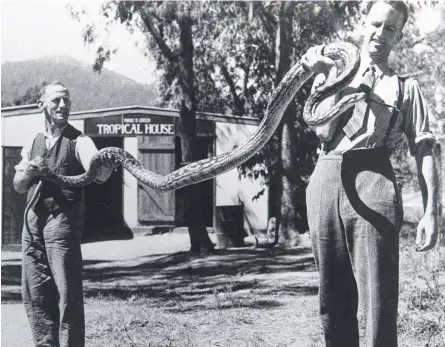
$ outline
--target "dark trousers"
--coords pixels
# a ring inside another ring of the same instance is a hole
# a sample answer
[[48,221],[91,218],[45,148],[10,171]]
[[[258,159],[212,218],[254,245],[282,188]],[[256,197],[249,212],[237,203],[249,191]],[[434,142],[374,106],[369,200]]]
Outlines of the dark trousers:
[[[82,278],[81,233],[81,205],[77,203],[69,203],[55,213],[50,213],[43,203],[38,203],[34,210],[30,210],[28,218],[29,224],[34,240],[29,250],[23,253],[22,284],[22,297],[36,346],[84,347],[85,331]],[[24,251],[28,245],[30,240],[28,232],[24,228],[22,236],[22,245]]]
[[359,347],[359,337],[357,316],[358,304],[362,305],[366,329],[367,347],[397,347],[397,309],[398,303],[399,235],[403,214],[400,195],[397,188],[392,167],[385,151],[381,149],[363,149],[350,151],[343,154],[336,152],[321,155],[307,189],[308,218],[315,258],[320,276],[319,298],[320,302],[320,313],[327,347]]

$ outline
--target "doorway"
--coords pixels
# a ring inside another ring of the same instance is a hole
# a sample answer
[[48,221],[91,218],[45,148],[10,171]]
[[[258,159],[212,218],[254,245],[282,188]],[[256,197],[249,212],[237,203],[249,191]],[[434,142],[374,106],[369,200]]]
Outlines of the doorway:
[[3,147],[3,172],[2,195],[2,247],[10,245],[16,245],[18,249],[20,249],[22,229],[24,218],[23,216],[26,204],[26,194],[20,194],[15,191],[13,184],[13,179],[16,171],[14,167],[22,160],[21,153],[22,147]]
[[[117,239],[127,239],[132,237],[131,231],[126,224],[123,217],[123,167],[118,167],[117,171],[113,172],[108,180],[102,184],[92,183],[85,190],[85,224],[82,241],[87,242]],[[116,147],[123,148],[123,137],[92,137],[92,139],[98,149],[109,147]]]

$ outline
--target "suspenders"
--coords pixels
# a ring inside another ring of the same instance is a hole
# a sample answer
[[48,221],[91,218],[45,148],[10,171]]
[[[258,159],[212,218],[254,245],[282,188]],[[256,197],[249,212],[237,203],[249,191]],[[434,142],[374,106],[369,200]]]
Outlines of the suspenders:
[[[387,139],[395,125],[401,109],[404,97],[404,92],[406,77],[397,76],[399,92],[396,106],[393,108],[385,135],[383,140],[385,143]],[[344,125],[342,120],[337,126],[334,136],[334,138],[340,129],[341,132]],[[325,142],[321,142],[320,150],[323,151],[327,150]],[[351,110],[346,111],[351,113]]]
[[385,142],[388,137],[391,131],[394,127],[395,126],[398,115],[399,115],[403,101],[404,96],[404,92],[405,82],[406,78],[398,76],[398,84],[399,90],[397,104],[394,108],[391,115],[387,130],[385,136]]

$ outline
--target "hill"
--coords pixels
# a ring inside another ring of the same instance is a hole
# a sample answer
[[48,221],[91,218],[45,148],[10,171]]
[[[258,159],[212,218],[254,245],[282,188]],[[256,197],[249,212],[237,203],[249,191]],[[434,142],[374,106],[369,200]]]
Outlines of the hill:
[[68,56],[49,56],[34,60],[15,62],[7,62],[2,64],[1,79],[1,103],[12,102],[15,98],[23,96],[29,87],[39,86],[44,82],[59,81],[67,85],[70,91],[73,103],[72,111],[76,111],[94,109],[133,105],[152,105],[157,95],[155,87],[139,83],[109,70],[105,69],[99,74],[93,71],[92,65],[78,61]]

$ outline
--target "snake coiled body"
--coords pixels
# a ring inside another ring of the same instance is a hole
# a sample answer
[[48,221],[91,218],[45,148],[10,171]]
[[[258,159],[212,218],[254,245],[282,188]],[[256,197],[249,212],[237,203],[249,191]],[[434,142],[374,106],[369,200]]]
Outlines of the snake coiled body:
[[[146,169],[130,154],[121,148],[111,147],[105,148],[97,152],[92,158],[89,169],[86,173],[76,176],[60,176],[47,169],[45,162],[41,160],[38,165],[42,173],[42,179],[51,181],[61,186],[78,187],[86,186],[94,181],[100,171],[104,158],[109,158],[123,167],[141,182],[152,188],[164,191],[174,190],[189,185],[210,179],[242,164],[258,152],[269,140],[277,128],[286,109],[298,91],[313,74],[298,61],[287,73],[274,92],[270,101],[265,115],[257,129],[244,144],[228,152],[215,157],[207,158],[187,165],[166,175],[161,175]],[[351,43],[333,43],[324,47],[323,54],[333,59],[341,59],[346,66],[343,72],[334,80],[318,88],[309,98],[305,106],[303,116],[305,121],[310,125],[320,125],[326,123],[363,98],[361,95],[355,94],[346,99],[342,99],[329,113],[320,118],[314,111],[321,101],[328,97],[337,93],[352,81],[359,67],[359,54],[357,48]]]
[[[314,73],[304,67],[301,62],[297,62],[286,74],[273,93],[264,117],[257,129],[244,144],[228,152],[215,157],[204,159],[187,165],[166,175],[161,175],[146,169],[129,153],[123,149],[114,147],[109,147],[99,150],[91,160],[89,170],[83,174],[76,176],[64,176],[56,174],[47,167],[45,160],[36,157],[35,161],[42,174],[41,179],[50,181],[60,186],[75,187],[82,187],[92,183],[99,174],[104,160],[112,160],[123,167],[142,183],[150,187],[164,191],[174,190],[209,179],[237,167],[255,155],[269,140],[277,128],[286,109],[298,91]],[[360,61],[358,49],[351,43],[333,43],[323,47],[323,55],[343,62],[345,69],[335,80],[327,82],[310,95],[304,107],[303,118],[309,125],[318,126],[326,123],[343,113],[347,109],[365,97],[364,93],[353,94],[343,98],[326,114],[318,116],[315,110],[320,103],[328,97],[338,93],[351,82],[358,70]],[[25,222],[32,239],[27,222],[27,214],[30,207],[35,203],[39,196],[41,186],[40,182],[25,210]]]

